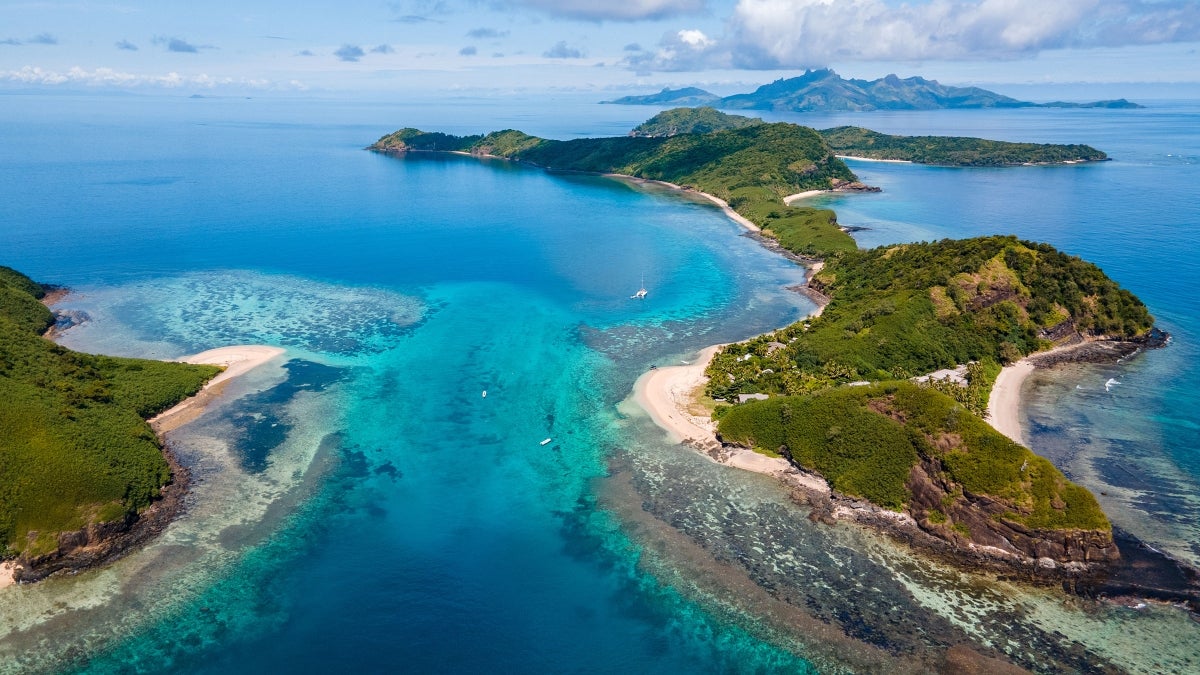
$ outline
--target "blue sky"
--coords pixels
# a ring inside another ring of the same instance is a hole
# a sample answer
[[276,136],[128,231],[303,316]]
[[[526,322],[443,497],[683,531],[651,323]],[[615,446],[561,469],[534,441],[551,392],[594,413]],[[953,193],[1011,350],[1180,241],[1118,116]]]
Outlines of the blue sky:
[[267,0],[69,2],[5,0],[0,5],[0,87],[245,92],[377,93],[382,92],[466,92],[498,94],[545,91],[614,92],[653,91],[664,86],[698,85],[725,94],[815,67],[832,67],[845,76],[922,75],[953,84],[1014,85],[1085,82],[1101,93],[1124,83],[1185,83],[1184,90],[1200,88],[1200,0],[637,0],[346,0],[337,3]]

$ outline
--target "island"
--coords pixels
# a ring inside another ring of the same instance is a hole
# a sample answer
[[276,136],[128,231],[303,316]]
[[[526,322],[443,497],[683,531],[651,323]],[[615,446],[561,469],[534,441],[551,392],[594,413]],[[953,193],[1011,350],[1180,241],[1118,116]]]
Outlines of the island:
[[858,112],[883,110],[983,109],[988,108],[1012,109],[1019,108],[1081,108],[1134,109],[1144,107],[1123,99],[1079,103],[1059,102],[1037,103],[1022,101],[977,87],[953,87],[920,77],[900,78],[893,74],[875,80],[845,79],[832,70],[826,68],[809,70],[797,77],[783,79],[761,86],[753,92],[722,97],[698,88],[664,89],[657,94],[623,97],[602,103],[633,105],[666,105],[685,106],[706,105],[724,109],[748,109],[799,112]]
[[[1065,165],[1109,160],[1107,154],[1088,145],[1018,143],[966,137],[888,135],[859,127],[844,126],[818,131],[833,152],[842,158],[894,161],[946,166],[977,167],[995,167],[1061,164]],[[664,137],[743,128],[766,123],[760,119],[724,113],[710,107],[676,108],[664,111],[630,131],[629,136]]]
[[176,427],[196,412],[184,412],[188,398],[283,352],[269,347],[237,347],[207,353],[186,363],[91,355],[65,349],[42,336],[55,326],[55,316],[44,303],[48,289],[9,267],[0,268],[0,436],[0,584],[34,581],[61,570],[78,570],[111,560],[163,529],[179,509],[187,473],[166,450],[148,419],[172,420],[158,431]]
[[510,129],[477,136],[455,136],[406,128],[383,137],[367,149],[388,154],[431,151],[504,158],[555,171],[587,172],[655,181],[704,196],[726,209],[738,221],[797,256],[817,256],[856,249],[855,241],[839,227],[832,210],[787,205],[792,197],[829,190],[860,191],[876,189],[863,185],[814,129],[786,123],[752,125],[700,134],[687,133],[670,136],[633,136],[580,139],[565,141],[543,139]]
[[823,138],[839,156],[946,166],[978,167],[1065,164],[1105,161],[1109,160],[1107,154],[1088,145],[1076,144],[1044,144],[1007,142],[968,137],[922,136],[888,135],[860,127],[844,126],[819,131]]
[[992,428],[985,420],[991,388],[1002,368],[1029,355],[1065,345],[1083,345],[1088,353],[1120,354],[1166,342],[1143,303],[1088,263],[1046,245],[1004,236],[910,244],[862,251],[838,228],[832,212],[786,206],[785,197],[840,185],[861,185],[817,131],[791,124],[750,123],[724,128],[729,119],[703,112],[704,133],[657,133],[663,126],[683,131],[700,118],[685,112],[649,122],[632,136],[559,141],[537,138],[512,130],[463,137],[406,128],[383,137],[368,149],[389,154],[433,151],[505,158],[557,171],[582,171],[659,181],[708,195],[771,246],[809,265],[813,272],[804,291],[817,300],[822,310],[808,319],[742,343],[711,349],[679,378],[663,367],[645,376],[661,382],[657,392],[639,382],[638,397],[657,421],[712,458],[754,470],[789,475],[813,506],[812,518],[831,519],[845,514],[972,569],[990,568],[1027,579],[1079,581],[1102,575],[1121,558],[1111,526],[1090,491],[1070,481],[1048,461]]

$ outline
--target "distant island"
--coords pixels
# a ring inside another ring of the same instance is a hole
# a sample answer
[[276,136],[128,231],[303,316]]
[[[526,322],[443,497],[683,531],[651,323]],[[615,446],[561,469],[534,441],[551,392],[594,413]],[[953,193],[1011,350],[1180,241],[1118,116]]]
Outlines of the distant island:
[[627,96],[601,103],[632,105],[710,106],[722,109],[745,109],[798,112],[854,112],[861,111],[1008,108],[1095,108],[1126,109],[1144,107],[1124,99],[1080,103],[1064,102],[1037,103],[1022,101],[977,87],[953,87],[920,77],[900,78],[893,74],[875,80],[845,79],[830,69],[807,70],[802,76],[779,80],[762,86],[753,92],[722,97],[694,87],[674,90],[664,88],[660,93],[640,96]]
[[[843,512],[971,567],[990,566],[1032,578],[1082,578],[1102,574],[1121,557],[1110,525],[1093,496],[1039,457],[984,422],[990,390],[1002,366],[1057,345],[1072,343],[1114,345],[1122,353],[1163,342],[1143,304],[1092,265],[1047,246],[1001,236],[860,250],[838,226],[832,211],[789,206],[786,199],[846,185],[865,190],[818,131],[795,125],[741,119],[704,109],[666,112],[623,137],[552,141],[510,130],[462,137],[407,128],[385,136],[367,149],[389,154],[430,151],[501,157],[560,171],[584,171],[665,182],[706,194],[769,244],[804,260],[815,272],[804,291],[819,302],[824,313],[767,335],[720,349],[687,369],[707,369],[707,389],[697,404],[714,415],[720,440],[679,433],[714,458],[728,457],[739,444],[759,453],[734,465],[775,473],[779,460],[829,486],[808,492],[816,518]],[[958,368],[948,380],[927,376],[932,370]]]
[[[859,127],[846,126],[817,131],[838,156],[949,166],[1008,166],[1082,163],[1108,160],[1107,154],[1088,145],[1017,143],[965,137],[887,135]],[[724,113],[710,107],[671,109],[660,113],[631,131],[630,136],[660,137],[744,128],[766,123],[762,119]]]

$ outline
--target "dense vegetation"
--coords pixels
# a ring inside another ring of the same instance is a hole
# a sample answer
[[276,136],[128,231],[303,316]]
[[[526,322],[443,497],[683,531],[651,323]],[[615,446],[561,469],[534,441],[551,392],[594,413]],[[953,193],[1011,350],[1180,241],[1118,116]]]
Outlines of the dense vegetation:
[[898,511],[907,506],[910,471],[922,459],[938,467],[938,472],[968,494],[1000,497],[1010,509],[1003,516],[1032,528],[1109,529],[1109,524],[1091,493],[1067,480],[1050,462],[1006,438],[945,394],[907,382],[890,382],[869,386],[843,387],[812,395],[773,398],[729,408],[720,421],[721,434],[726,440],[782,453],[804,468],[821,473],[838,490]]
[[403,152],[412,150],[464,152],[500,156],[556,170],[615,173],[678,184],[716,196],[773,236],[778,236],[789,250],[804,255],[827,255],[856,248],[853,239],[839,229],[832,211],[786,206],[782,197],[809,189],[829,189],[839,181],[854,181],[854,175],[831,151],[815,130],[787,123],[757,125],[702,134],[683,134],[667,137],[615,137],[559,141],[542,139],[512,130],[462,137],[404,129],[379,139],[370,149],[385,152]]
[[844,126],[819,131],[828,144],[837,154],[878,159],[901,160],[924,164],[955,166],[1006,166],[1107,160],[1105,153],[1086,145],[1065,145],[1006,142],[967,137],[917,136],[888,135],[858,127]]
[[[820,316],[746,342],[728,346],[709,364],[709,396],[734,401],[738,394],[767,393],[773,398],[720,409],[719,430],[724,439],[785,454],[802,466],[820,472],[840,490],[892,508],[904,508],[909,469],[921,458],[935,458],[945,475],[969,493],[994,495],[1010,501],[1017,521],[1032,527],[1092,527],[1104,520],[1089,492],[1066,481],[1050,464],[995,432],[981,419],[999,366],[1082,332],[1132,338],[1148,331],[1153,322],[1144,305],[1093,265],[1044,245],[1021,241],[1009,235],[885,247],[832,256],[811,283],[833,298]],[[968,362],[966,387],[944,382],[922,387],[902,380]]]
[[157,438],[144,420],[193,394],[220,369],[216,367],[89,355],[70,351],[40,337],[54,319],[40,300],[44,289],[23,275],[7,267],[0,267],[0,516],[0,558],[23,553],[30,557],[57,549],[58,533],[77,530],[92,524],[120,520],[147,506],[171,477]]
[[706,134],[711,132],[743,128],[763,124],[763,120],[739,115],[732,115],[720,112],[710,107],[699,107],[695,108],[675,108],[661,112],[632,130],[629,136],[665,137],[683,134]]
[[[709,392],[714,398],[731,399],[740,393],[800,394],[848,382],[903,379],[973,361],[983,363],[972,380],[990,382],[988,364],[1007,363],[1049,346],[1053,338],[1079,332],[1127,337],[1141,335],[1153,325],[1146,306],[1093,265],[1045,245],[1021,241],[1010,235],[895,246],[849,252],[830,258],[811,283],[833,298],[820,316],[724,349],[711,364]],[[975,393],[972,408],[980,413],[986,400],[986,389]]]

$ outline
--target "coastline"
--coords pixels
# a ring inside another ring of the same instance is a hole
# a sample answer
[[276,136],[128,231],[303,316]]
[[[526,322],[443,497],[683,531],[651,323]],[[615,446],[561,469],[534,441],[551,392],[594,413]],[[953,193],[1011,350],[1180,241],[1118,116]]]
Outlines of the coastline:
[[[626,174],[610,173],[602,173],[601,176],[631,183],[636,185],[651,184],[666,187],[676,191],[699,196],[715,204],[728,217],[753,233],[761,233],[761,228],[745,217],[738,213],[725,201],[714,195],[701,191],[665,181],[642,178]],[[824,191],[809,191],[819,193]]]
[[286,350],[276,347],[256,345],[242,345],[209,350],[174,360],[178,362],[224,366],[224,370],[206,383],[199,392],[147,421],[161,441],[163,454],[171,469],[171,480],[162,488],[160,498],[135,517],[118,522],[95,524],[73,533],[63,533],[71,542],[70,546],[30,560],[16,559],[0,563],[0,589],[21,582],[34,582],[61,571],[76,572],[106,564],[163,532],[181,510],[189,481],[187,469],[178,461],[167,443],[166,434],[200,417],[208,405],[222,395],[229,382],[282,355]]
[[1031,354],[1003,368],[994,383],[988,401],[986,421],[996,430],[1017,443],[1027,447],[1021,425],[1021,388],[1024,382],[1036,369],[1051,367],[1060,363],[1111,360],[1127,356],[1144,346],[1157,346],[1159,338],[1151,337],[1128,340],[1105,338],[1082,338],[1078,341]]
[[844,160],[848,159],[856,161],[907,164],[915,163],[910,160],[882,159],[847,155],[834,155],[838,158]]
[[180,402],[171,408],[147,420],[161,439],[163,435],[188,423],[199,417],[210,402],[220,396],[229,381],[243,375],[285,353],[283,348],[259,345],[240,345],[217,348],[173,360],[184,363],[223,366],[224,370],[206,383],[196,394]]
[[673,441],[687,446],[719,464],[779,478],[790,485],[807,491],[828,495],[831,491],[827,482],[819,476],[802,472],[782,457],[770,457],[746,448],[722,445],[716,435],[716,425],[709,417],[696,414],[691,409],[697,393],[709,381],[704,373],[714,356],[725,345],[719,344],[702,349],[691,363],[656,368],[645,373],[636,380],[631,396],[626,400],[644,411],[656,425],[663,429]]

